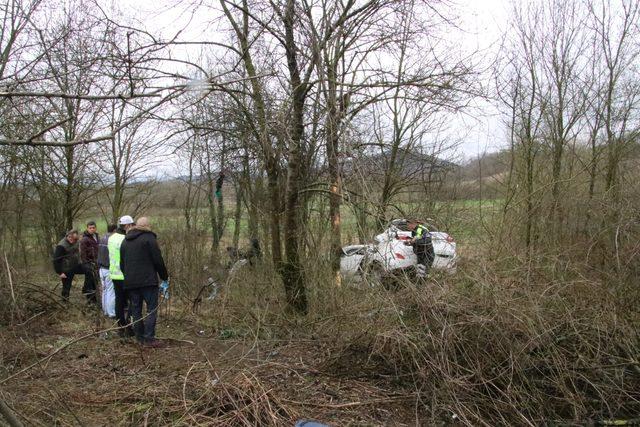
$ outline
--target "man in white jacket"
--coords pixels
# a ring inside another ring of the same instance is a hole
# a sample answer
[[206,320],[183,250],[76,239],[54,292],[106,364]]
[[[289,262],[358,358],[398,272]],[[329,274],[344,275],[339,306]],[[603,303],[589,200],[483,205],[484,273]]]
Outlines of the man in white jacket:
[[109,270],[110,264],[108,246],[108,240],[115,230],[117,226],[113,225],[108,225],[107,232],[99,239],[99,245],[97,262],[99,269],[99,274],[102,285],[102,297],[101,301],[103,313],[110,318],[115,318],[115,293],[112,279],[111,279]]

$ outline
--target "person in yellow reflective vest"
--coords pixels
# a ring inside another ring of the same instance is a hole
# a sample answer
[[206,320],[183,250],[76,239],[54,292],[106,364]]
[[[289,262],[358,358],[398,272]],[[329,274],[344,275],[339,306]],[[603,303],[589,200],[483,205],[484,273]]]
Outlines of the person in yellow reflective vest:
[[416,276],[420,279],[424,279],[426,277],[435,257],[434,252],[431,235],[427,227],[415,220],[410,220],[407,225],[412,234],[411,244],[417,257],[416,272]]
[[109,254],[109,275],[113,283],[113,287],[115,292],[115,315],[118,321],[118,325],[121,329],[118,330],[120,337],[133,336],[133,331],[127,319],[129,315],[125,315],[125,311],[128,301],[124,287],[124,275],[121,269],[121,245],[125,238],[126,232],[136,224],[130,215],[125,215],[120,218],[118,222],[118,227],[114,233],[109,237],[107,245]]

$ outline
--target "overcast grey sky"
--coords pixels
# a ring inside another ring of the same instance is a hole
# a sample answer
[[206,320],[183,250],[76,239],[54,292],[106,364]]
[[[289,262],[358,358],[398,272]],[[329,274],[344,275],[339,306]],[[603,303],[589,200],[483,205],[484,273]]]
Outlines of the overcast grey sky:
[[[120,0],[115,3],[122,13],[135,19],[150,32],[168,37],[174,34],[178,29],[184,28],[179,39],[186,41],[216,40],[219,35],[216,17],[220,13],[214,8],[209,13],[202,7],[195,13],[190,1],[148,0]],[[451,11],[456,16],[461,27],[445,35],[467,52],[481,51],[480,57],[486,62],[480,64],[480,68],[487,67],[498,52],[499,41],[505,27],[509,10],[513,2],[508,0],[453,0]],[[494,151],[506,145],[506,130],[496,108],[490,102],[477,98],[470,109],[452,118],[449,132],[455,137],[464,141],[453,154],[458,157],[469,158],[486,151]],[[198,48],[191,47],[184,50],[181,54],[197,58],[199,53]],[[482,76],[484,86],[489,83],[489,76]],[[217,2],[210,3],[217,6]]]
[[[504,32],[510,8],[513,2],[506,0],[460,0],[458,2],[461,14],[463,32],[466,33],[465,40],[474,49],[485,52],[483,56],[489,61],[497,56],[501,37]],[[473,118],[462,120],[468,133],[468,140],[462,148],[465,156],[470,157],[486,151],[495,151],[506,145],[506,130],[496,108],[489,102],[477,100],[478,108]],[[486,75],[483,78],[488,80],[490,76]]]

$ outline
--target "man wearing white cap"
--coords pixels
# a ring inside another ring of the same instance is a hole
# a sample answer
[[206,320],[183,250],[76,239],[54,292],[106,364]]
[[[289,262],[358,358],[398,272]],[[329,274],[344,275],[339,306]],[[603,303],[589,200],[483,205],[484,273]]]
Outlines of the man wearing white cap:
[[128,315],[125,315],[125,308],[127,304],[127,300],[126,293],[123,286],[124,279],[124,275],[120,268],[121,254],[121,246],[127,232],[131,228],[136,224],[130,215],[123,215],[118,222],[118,227],[115,232],[110,236],[108,241],[109,261],[109,274],[112,281],[115,294],[115,313],[120,329],[118,334],[122,337],[134,335],[130,326],[124,329],[129,323],[127,320]]

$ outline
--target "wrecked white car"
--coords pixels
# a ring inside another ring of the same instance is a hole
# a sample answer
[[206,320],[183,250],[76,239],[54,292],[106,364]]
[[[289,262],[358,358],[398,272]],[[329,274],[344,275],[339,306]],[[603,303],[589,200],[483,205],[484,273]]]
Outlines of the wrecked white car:
[[[393,220],[385,231],[374,238],[376,243],[370,244],[349,245],[342,248],[340,269],[344,277],[354,276],[365,273],[381,276],[389,273],[403,271],[412,273],[417,263],[417,258],[412,246],[404,244],[411,239],[411,232],[407,230],[407,220]],[[448,233],[440,231],[430,231],[435,257],[432,265],[432,269],[455,274],[457,262],[456,243]]]

